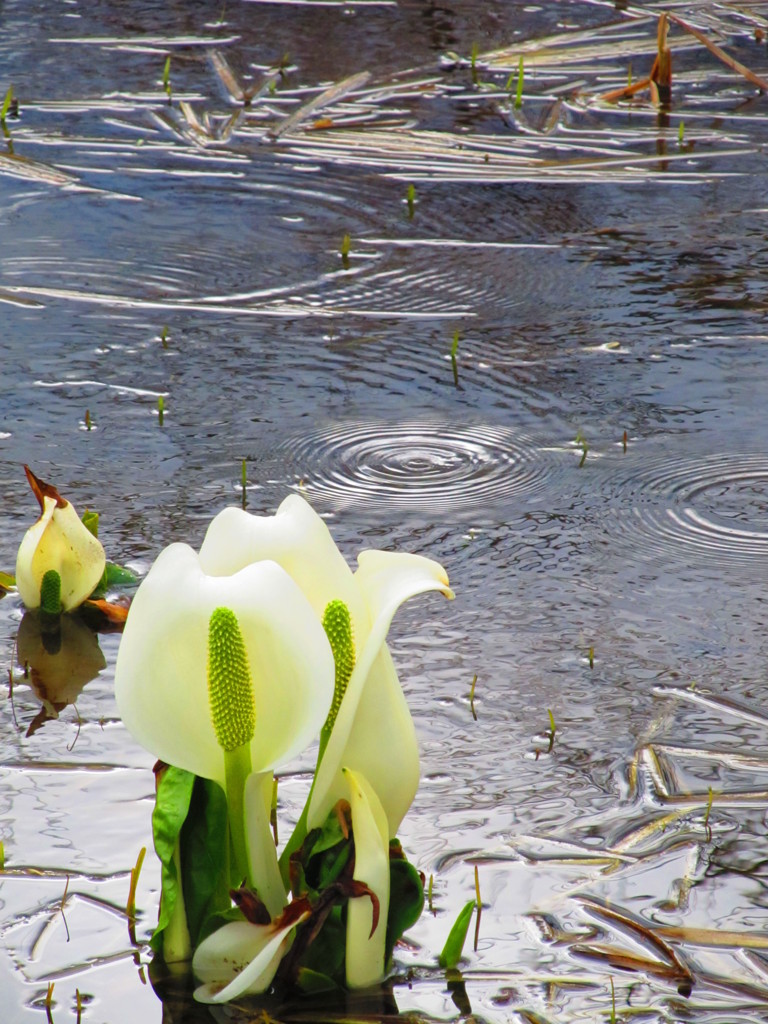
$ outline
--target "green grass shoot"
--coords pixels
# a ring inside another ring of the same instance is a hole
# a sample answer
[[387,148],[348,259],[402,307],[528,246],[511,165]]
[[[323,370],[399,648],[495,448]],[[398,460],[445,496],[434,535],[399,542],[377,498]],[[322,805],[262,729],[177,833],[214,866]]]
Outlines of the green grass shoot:
[[166,349],[168,348],[168,334],[169,330],[167,325],[164,325],[161,332],[160,338],[163,348]]
[[479,50],[477,42],[476,41],[472,44],[470,61],[473,84],[478,85],[477,64],[477,58]]
[[554,745],[555,737],[557,729],[552,710],[548,709],[549,722],[550,722],[549,744],[548,753],[551,752]]
[[594,647],[590,646],[588,650],[588,661],[590,669],[593,669],[594,665]]
[[616,1024],[616,1006],[615,989],[614,982],[612,976],[608,979],[610,980],[611,994],[612,1006],[610,1020],[610,1024]]
[[575,438],[575,443],[582,447],[582,456],[579,464],[579,468],[583,467],[586,461],[588,452],[588,443],[580,429]]
[[163,426],[164,416],[164,399],[162,395],[158,397],[157,407],[158,413],[158,422],[160,426]]
[[628,440],[628,431],[624,430],[622,439],[623,445],[623,450],[625,454],[627,450]]
[[434,914],[435,912],[433,905],[433,890],[434,878],[433,874],[430,874],[428,883],[427,894],[427,903],[429,911]]
[[458,350],[460,335],[459,329],[454,332],[453,340],[450,352],[450,356],[451,360],[455,386],[459,387],[458,370],[457,360],[456,358]]
[[474,673],[470,689],[469,697],[470,705],[471,712],[474,720],[477,721],[477,715],[476,710],[474,705],[474,701],[475,689],[477,681],[477,674]]
[[4,850],[4,844],[0,841],[0,871],[3,871],[5,867]]
[[477,953],[479,938],[479,934],[482,911],[482,901],[480,891],[478,864],[474,864],[474,875],[477,913],[473,949]]
[[79,988],[76,988],[76,1004],[77,1024],[80,1024],[82,1015],[82,999],[81,994]]
[[522,54],[519,59],[515,104],[515,109],[520,109],[522,105],[524,82],[524,60]]
[[131,869],[129,891],[126,906],[126,914],[132,921],[135,917],[135,898],[138,881],[143,863],[146,853],[146,847],[142,847],[139,852],[135,866]]
[[44,1002],[44,1006],[46,1013],[46,1019],[49,1024],[53,1024],[53,1019],[51,1011],[52,1005],[54,986],[54,982],[49,982]]
[[242,507],[245,511],[247,502],[247,462],[244,457],[241,464],[241,477],[242,499]]
[[90,410],[86,409],[85,414],[85,419],[84,419],[86,430],[90,431],[92,428],[92,422],[90,414]]
[[462,955],[463,949],[472,915],[477,905],[474,899],[464,905],[451,929],[443,949],[438,958],[439,966],[446,970],[453,970],[458,964]]
[[340,249],[340,255],[344,269],[349,269],[349,256],[351,245],[351,239],[348,233],[343,236]]
[[13,88],[11,85],[7,91],[2,106],[0,109],[0,122],[4,123],[9,110],[13,101]]
[[681,119],[679,126],[678,135],[678,144],[683,147],[684,141],[685,130],[684,123]]
[[415,187],[411,182],[407,188],[406,199],[409,219],[413,218],[415,210]]
[[712,842],[712,831],[709,820],[714,798],[714,792],[711,786],[709,787],[708,796],[704,820],[704,827],[707,838],[707,842]]
[[170,71],[171,57],[169,53],[166,59],[164,66],[162,80],[163,88],[168,98],[169,103],[171,100],[171,94]]

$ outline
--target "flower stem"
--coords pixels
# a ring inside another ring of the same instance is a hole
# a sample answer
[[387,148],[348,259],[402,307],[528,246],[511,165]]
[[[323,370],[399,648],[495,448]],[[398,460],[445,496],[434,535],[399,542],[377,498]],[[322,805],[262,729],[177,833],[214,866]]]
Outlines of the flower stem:
[[245,839],[251,885],[257,890],[259,896],[273,919],[281,914],[286,902],[286,887],[281,876],[270,820],[273,788],[273,772],[254,773],[246,779],[244,795],[245,801]]
[[233,864],[234,874],[238,885],[246,879],[249,885],[253,884],[250,874],[245,834],[245,818],[244,799],[245,783],[251,772],[251,762],[250,745],[246,743],[232,750],[224,752],[226,789],[230,830],[234,857]]

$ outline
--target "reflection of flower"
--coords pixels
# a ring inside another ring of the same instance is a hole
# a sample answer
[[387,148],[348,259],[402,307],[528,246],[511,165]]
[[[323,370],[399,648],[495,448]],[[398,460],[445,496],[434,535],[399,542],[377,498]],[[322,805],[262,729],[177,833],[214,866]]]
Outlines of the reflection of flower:
[[[42,720],[53,717],[65,707],[75,702],[84,686],[107,666],[96,635],[86,623],[76,616],[60,617],[53,626],[36,611],[27,611],[21,621],[16,642],[18,663],[27,669],[30,684],[43,704]],[[36,720],[30,730],[42,723]]]
[[42,606],[43,610],[57,614],[75,608],[88,598],[99,582],[105,567],[105,554],[101,545],[80,520],[72,505],[58,494],[55,488],[38,479],[29,468],[25,467],[29,482],[41,508],[41,516],[25,535],[19,548],[16,566],[16,585],[24,603],[30,610]]
[[321,825],[335,802],[348,789],[341,775],[343,767],[363,775],[373,787],[387,815],[389,835],[393,837],[417,790],[419,774],[418,751],[412,720],[385,641],[394,613],[406,599],[433,589],[453,597],[444,569],[435,561],[416,555],[365,550],[358,558],[359,568],[353,575],[323,521],[299,495],[288,496],[274,517],[257,517],[232,507],[224,510],[212,521],[200,552],[200,562],[207,573],[226,575],[260,559],[271,558],[286,570],[302,590],[320,620],[333,605],[348,611],[347,625],[337,623],[335,629],[340,636],[341,661],[346,661],[346,678],[336,680],[344,692],[335,694],[336,718],[321,741],[324,752],[317,771],[309,806],[308,827]]
[[161,553],[135,595],[119,649],[115,677],[116,700],[126,727],[143,746],[167,763],[220,783],[227,793],[237,866],[255,887],[273,915],[282,908],[285,896],[269,826],[273,768],[297,754],[317,735],[330,705],[333,689],[333,661],[327,638],[305,597],[288,575],[274,562],[262,561],[224,578],[206,576],[193,549],[175,543]]

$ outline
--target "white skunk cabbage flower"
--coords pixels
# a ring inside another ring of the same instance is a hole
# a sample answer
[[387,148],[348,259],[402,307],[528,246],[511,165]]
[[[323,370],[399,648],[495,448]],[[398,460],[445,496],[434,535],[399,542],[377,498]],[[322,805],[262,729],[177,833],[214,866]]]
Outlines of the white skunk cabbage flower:
[[40,480],[25,466],[26,475],[41,508],[40,518],[26,533],[18,550],[16,566],[16,585],[23,602],[30,609],[41,608],[52,614],[70,611],[84,602],[98,585],[105,568],[106,561],[103,547],[82,522],[71,503],[61,497],[53,486]]
[[287,572],[304,593],[318,620],[324,623],[335,656],[336,672],[334,700],[321,737],[321,756],[311,794],[306,824],[309,829],[322,825],[340,793],[346,790],[341,767],[363,774],[378,796],[387,818],[389,835],[394,836],[417,791],[419,776],[418,748],[413,723],[385,641],[393,616],[404,600],[433,589],[453,598],[445,570],[436,562],[418,555],[365,550],[358,557],[359,569],[353,574],[333,540],[325,523],[300,495],[291,495],[282,503],[274,517],[258,517],[230,506],[212,520],[200,552],[200,563],[207,574],[227,576],[254,562],[272,558]]
[[333,694],[334,664],[328,640],[310,605],[290,576],[273,561],[258,561],[229,576],[206,576],[193,549],[178,542],[163,550],[133,598],[119,649],[115,674],[115,697],[125,726],[142,746],[165,762],[219,783],[226,790],[237,869],[257,890],[273,918],[282,908],[286,899],[269,825],[273,769],[297,755],[318,735]]

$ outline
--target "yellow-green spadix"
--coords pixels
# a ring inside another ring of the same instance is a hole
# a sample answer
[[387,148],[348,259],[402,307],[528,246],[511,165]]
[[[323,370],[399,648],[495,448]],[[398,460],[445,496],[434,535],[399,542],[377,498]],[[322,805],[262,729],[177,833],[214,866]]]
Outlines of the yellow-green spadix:
[[291,495],[282,503],[274,517],[257,517],[234,507],[223,510],[211,523],[200,552],[200,564],[208,574],[226,576],[264,559],[273,559],[288,573],[302,591],[320,623],[332,602],[341,602],[349,612],[351,636],[354,644],[354,663],[314,782],[307,823],[309,828],[321,826],[336,801],[347,792],[342,766],[362,774],[376,792],[386,814],[390,837],[394,835],[415,794],[419,777],[418,749],[412,720],[385,641],[394,613],[405,600],[432,589],[452,598],[446,572],[438,563],[418,555],[366,550],[358,556],[359,569],[352,573],[323,520],[300,495]]
[[140,744],[165,762],[226,785],[226,745],[248,745],[251,772],[266,772],[294,757],[318,735],[333,695],[334,667],[328,640],[307,599],[287,573],[272,561],[260,561],[228,576],[206,576],[196,553],[186,544],[173,544],[161,553],[134,597],[120,645],[115,674],[116,699],[124,724]]
[[81,521],[71,503],[60,496],[55,488],[37,478],[29,468],[25,467],[28,480],[41,508],[41,516],[27,531],[18,550],[16,566],[16,584],[23,602],[30,609],[40,608],[45,598],[45,610],[55,613],[69,611],[77,607],[90,596],[100,580],[105,568],[105,554],[102,546]]

